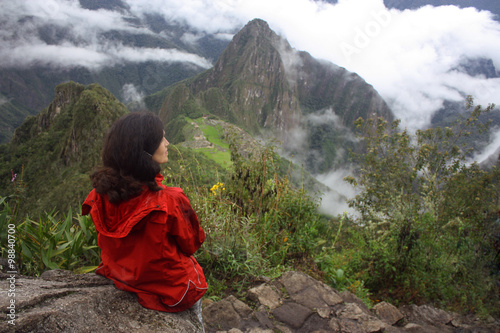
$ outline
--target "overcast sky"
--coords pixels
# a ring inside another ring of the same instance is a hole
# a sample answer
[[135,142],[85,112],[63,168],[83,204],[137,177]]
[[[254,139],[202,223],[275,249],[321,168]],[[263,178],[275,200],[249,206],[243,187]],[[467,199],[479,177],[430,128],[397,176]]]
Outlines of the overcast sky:
[[[314,57],[328,60],[358,74],[375,87],[391,106],[397,117],[402,119],[404,125],[413,128],[425,126],[444,99],[462,101],[464,93],[473,95],[478,103],[485,104],[492,102],[500,105],[500,78],[471,77],[455,69],[466,58],[491,58],[496,67],[500,69],[500,25],[489,12],[468,8],[463,9],[453,6],[432,7],[428,6],[415,10],[387,10],[382,0],[340,0],[336,5],[305,0],[125,0],[135,16],[153,13],[163,15],[167,21],[189,25],[192,30],[183,40],[194,42],[206,33],[214,34],[227,39],[251,19],[260,18],[268,22],[272,29],[287,39],[295,49],[307,51]],[[37,64],[65,67],[79,65],[91,68],[100,68],[125,61],[167,60],[189,62],[208,69],[212,64],[209,60],[173,49],[140,49],[107,40],[101,34],[112,29],[139,34],[154,34],[154,32],[128,23],[128,13],[104,10],[94,11],[82,9],[77,0],[30,0],[18,1],[0,0],[0,67]],[[58,42],[46,43],[40,40],[34,32],[48,22],[63,29],[72,38],[64,38]]]

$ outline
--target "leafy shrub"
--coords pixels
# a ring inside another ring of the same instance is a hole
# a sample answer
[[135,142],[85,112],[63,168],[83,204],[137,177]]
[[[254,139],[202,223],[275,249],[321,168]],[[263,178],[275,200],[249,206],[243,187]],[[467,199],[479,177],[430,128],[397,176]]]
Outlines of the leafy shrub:
[[100,253],[97,243],[97,237],[93,221],[87,216],[73,216],[71,209],[66,217],[62,220],[56,218],[54,212],[43,214],[37,221],[27,218],[20,222],[15,222],[15,213],[10,207],[7,199],[3,197],[0,201],[2,205],[0,212],[0,225],[2,232],[0,236],[2,257],[4,257],[7,250],[6,230],[9,224],[15,224],[16,250],[16,263],[21,274],[36,276],[48,269],[65,269],[83,273],[95,270],[100,260]]
[[357,177],[348,177],[347,181],[360,188],[360,193],[350,201],[350,206],[356,209],[360,215],[353,218],[359,227],[351,230],[358,234],[349,245],[361,248],[361,260],[349,263],[352,269],[361,272],[367,287],[378,294],[406,303],[432,302],[458,310],[479,312],[493,309],[499,304],[497,278],[493,269],[497,254],[494,237],[499,231],[496,223],[500,190],[498,181],[499,169],[494,167],[491,171],[482,170],[477,164],[466,164],[468,149],[464,139],[475,131],[483,129],[476,122],[482,113],[490,111],[494,106],[488,106],[484,111],[480,106],[474,107],[470,97],[467,101],[468,116],[451,128],[433,128],[416,132],[414,137],[405,130],[399,132],[398,121],[389,124],[382,119],[359,120],[357,124],[362,129],[366,152],[357,156],[361,166]]

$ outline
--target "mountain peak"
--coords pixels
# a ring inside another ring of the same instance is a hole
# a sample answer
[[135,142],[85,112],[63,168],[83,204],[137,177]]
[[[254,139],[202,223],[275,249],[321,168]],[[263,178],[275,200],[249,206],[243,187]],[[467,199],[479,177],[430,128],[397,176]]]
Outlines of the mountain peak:
[[280,37],[272,30],[270,28],[267,22],[261,19],[254,19],[246,24],[233,38],[232,40],[218,59],[214,67],[216,71],[228,66],[233,61],[235,56],[240,56],[248,52],[252,53],[258,50],[262,52],[265,52],[271,49],[275,49],[279,45],[280,41],[282,42],[285,40]]
[[[258,132],[262,128],[273,129],[282,134],[295,126],[300,110],[298,102],[294,95],[287,79],[285,67],[280,51],[286,46],[291,49],[287,41],[271,30],[266,22],[260,19],[255,19],[250,22],[236,34],[219,58],[213,68],[194,79],[191,89],[195,95],[213,88],[220,89],[227,98],[226,99],[229,111],[215,113],[220,116],[231,114],[226,119],[234,119],[236,124],[252,132]],[[170,114],[166,110],[163,114]]]
[[340,143],[343,131],[351,131],[357,118],[375,115],[392,120],[392,113],[387,105],[374,88],[357,75],[331,63],[315,59],[310,54],[293,49],[287,41],[270,29],[268,23],[260,19],[254,19],[237,33],[212,68],[189,80],[184,81],[166,90],[162,98],[159,114],[166,123],[188,111],[197,110],[203,114],[210,113],[235,124],[254,134],[263,134],[277,137],[286,149],[290,148],[295,157],[299,151],[295,146],[300,145],[300,151],[306,151],[309,155],[304,157],[304,161],[321,161],[321,166],[307,166],[314,172],[325,172],[344,157],[342,149],[337,149],[331,142]]
[[267,36],[272,37],[277,36],[274,31],[270,28],[267,22],[261,19],[257,18],[250,21],[240,30],[236,36],[241,35],[247,35],[249,34],[255,36]]

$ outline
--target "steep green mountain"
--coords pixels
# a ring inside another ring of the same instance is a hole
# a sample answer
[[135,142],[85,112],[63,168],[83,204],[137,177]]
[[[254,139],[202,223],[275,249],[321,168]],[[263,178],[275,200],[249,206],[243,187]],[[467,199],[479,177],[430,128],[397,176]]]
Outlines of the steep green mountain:
[[99,163],[103,137],[107,129],[114,120],[129,111],[110,92],[96,84],[86,86],[72,82],[56,86],[55,97],[51,104],[36,116],[28,117],[15,131],[11,142],[0,146],[0,190],[2,195],[14,194],[20,197],[20,211],[35,214],[55,208],[65,213],[70,206],[75,207],[75,203],[82,201],[91,187],[88,176],[93,167]]
[[[271,30],[266,22],[256,18],[247,24],[233,39],[221,55],[213,67],[192,78],[182,81],[146,98],[148,108],[158,113],[166,123],[178,121],[178,117],[188,116],[194,118],[207,114],[211,114],[242,127],[253,135],[264,135],[278,138],[287,152],[291,153],[308,163],[307,167],[313,174],[328,171],[335,163],[340,163],[346,159],[338,147],[348,145],[346,137],[358,117],[379,116],[392,120],[392,113],[387,105],[374,88],[357,75],[333,64],[317,60],[305,52],[299,52],[291,48],[288,42]],[[302,133],[301,140],[297,146],[296,132]],[[312,160],[313,154],[320,158]]]

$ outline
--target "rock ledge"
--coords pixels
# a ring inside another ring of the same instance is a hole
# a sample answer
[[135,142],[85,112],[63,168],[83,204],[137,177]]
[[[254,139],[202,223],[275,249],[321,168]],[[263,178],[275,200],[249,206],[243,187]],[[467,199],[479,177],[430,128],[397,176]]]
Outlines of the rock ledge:
[[[465,333],[469,332],[494,333],[500,332],[500,323],[492,318],[489,324],[466,318],[428,306],[404,306],[399,309],[386,302],[381,302],[370,310],[354,295],[348,292],[339,293],[327,285],[303,273],[291,271],[274,280],[269,280],[249,290],[244,302],[232,296],[217,302],[204,301],[203,314],[206,332],[250,333],[337,332],[350,333],[371,332],[390,333],[405,332],[420,333],[455,332]],[[61,270],[46,271],[40,278],[15,276],[15,297],[9,296],[10,275],[0,273],[1,285],[0,304],[5,320],[0,322],[0,332],[182,332],[194,333],[203,331],[194,313],[188,311],[180,313],[164,313],[143,308],[138,302],[134,294],[118,290],[110,281],[93,273],[80,275]],[[9,324],[9,306],[14,298],[15,325]]]

